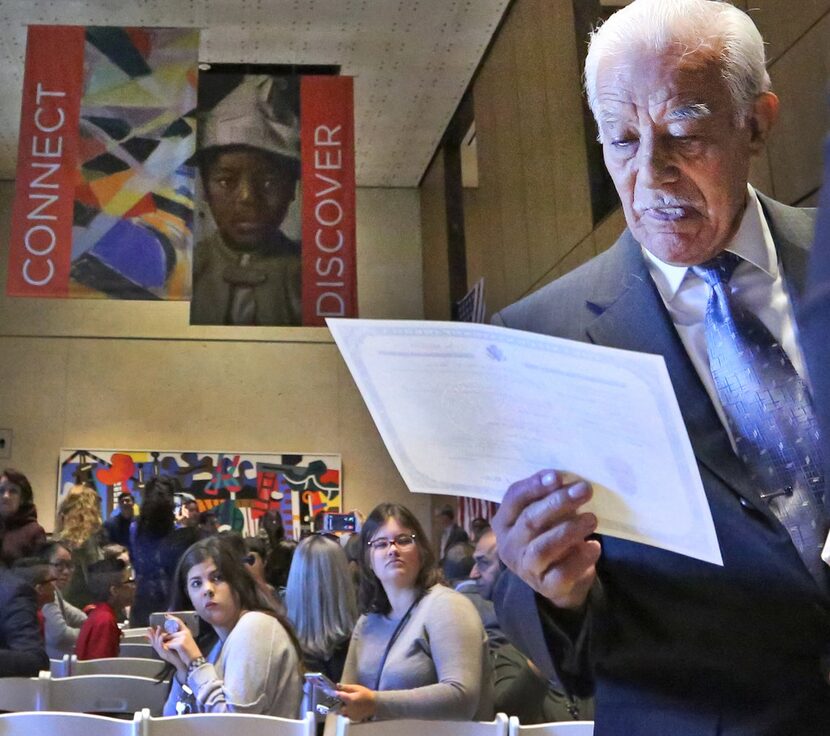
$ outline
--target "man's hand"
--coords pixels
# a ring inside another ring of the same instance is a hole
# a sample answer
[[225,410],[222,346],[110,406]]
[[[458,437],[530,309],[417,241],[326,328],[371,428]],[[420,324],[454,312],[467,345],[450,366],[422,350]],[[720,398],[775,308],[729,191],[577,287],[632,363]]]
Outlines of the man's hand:
[[561,472],[544,470],[532,476],[511,485],[492,524],[497,537],[499,556],[510,569],[535,590],[559,608],[577,610],[584,604],[596,576],[595,565],[601,553],[600,542],[585,539],[595,531],[597,520],[593,513],[579,513],[579,508],[592,497],[592,488],[584,481],[565,483]]

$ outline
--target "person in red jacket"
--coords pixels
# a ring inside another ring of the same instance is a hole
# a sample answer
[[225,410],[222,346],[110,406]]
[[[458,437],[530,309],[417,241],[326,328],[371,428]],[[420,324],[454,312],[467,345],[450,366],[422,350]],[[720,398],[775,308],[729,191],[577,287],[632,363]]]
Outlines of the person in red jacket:
[[132,604],[135,590],[135,581],[130,567],[121,559],[105,559],[94,563],[88,567],[88,584],[96,602],[86,607],[87,619],[81,626],[76,646],[76,654],[79,660],[118,657],[121,633],[118,627],[115,611],[124,609]]

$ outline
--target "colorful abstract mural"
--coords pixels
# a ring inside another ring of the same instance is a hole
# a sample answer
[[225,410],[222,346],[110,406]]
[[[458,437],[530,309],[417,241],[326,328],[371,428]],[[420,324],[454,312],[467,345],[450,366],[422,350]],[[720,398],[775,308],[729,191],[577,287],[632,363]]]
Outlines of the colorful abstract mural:
[[195,150],[195,118],[199,32],[189,29],[91,27],[86,29],[84,88],[80,106],[78,172],[75,199],[70,293],[75,296],[103,296],[146,299],[186,299],[190,297],[191,283],[193,206],[195,171],[189,161]]
[[93,484],[101,498],[102,515],[106,518],[115,506],[117,495],[123,491],[131,492],[140,505],[146,481],[156,476],[174,476],[181,482],[184,497],[195,498],[199,511],[214,510],[220,523],[248,535],[256,535],[259,519],[270,509],[279,509],[287,536],[298,539],[312,526],[314,516],[323,511],[339,512],[342,508],[341,457],[335,454],[319,455],[112,450],[79,450],[63,449],[60,453],[59,480],[57,498],[58,505],[72,485],[79,480]]

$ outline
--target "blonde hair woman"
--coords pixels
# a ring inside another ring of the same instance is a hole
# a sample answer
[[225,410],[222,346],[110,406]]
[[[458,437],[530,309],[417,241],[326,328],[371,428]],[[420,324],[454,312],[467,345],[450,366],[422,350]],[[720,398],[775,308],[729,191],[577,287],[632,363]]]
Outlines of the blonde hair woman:
[[87,585],[86,568],[91,564],[103,558],[102,548],[106,540],[101,513],[101,499],[97,492],[88,485],[74,485],[62,502],[58,511],[55,537],[70,549],[74,566],[74,572],[64,592],[64,598],[77,607],[82,608],[92,602],[92,597]]

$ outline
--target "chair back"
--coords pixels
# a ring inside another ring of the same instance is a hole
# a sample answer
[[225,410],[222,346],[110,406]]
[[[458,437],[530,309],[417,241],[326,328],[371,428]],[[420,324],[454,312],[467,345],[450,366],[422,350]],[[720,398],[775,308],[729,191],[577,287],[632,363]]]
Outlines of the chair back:
[[140,736],[138,715],[131,721],[86,714],[54,712],[23,712],[0,715],[0,736],[35,736],[39,734],[53,734],[57,736]]
[[72,676],[85,675],[124,675],[148,678],[158,678],[164,668],[165,663],[158,659],[152,659],[133,657],[121,657],[86,660],[78,660],[74,654],[70,661],[69,671]]
[[167,697],[169,687],[167,683],[158,681],[152,678],[121,675],[83,675],[51,680],[49,689],[48,710],[58,711],[90,713],[132,713],[148,708],[152,714],[160,714]]
[[65,677],[70,675],[71,671],[71,667],[70,660],[76,655],[65,655],[60,659],[50,659],[50,672],[53,677]]
[[460,721],[435,721],[417,720],[373,721],[362,723],[352,723],[344,715],[327,719],[324,732],[325,736],[388,736],[392,734],[396,736],[464,736],[508,736],[508,717],[500,712],[492,722]]
[[528,725],[520,725],[518,718],[514,716],[509,719],[509,736],[593,736],[594,730],[594,721],[567,721]]
[[159,659],[155,651],[149,643],[144,642],[130,641],[122,642],[119,648],[119,656],[123,657],[127,657],[151,659]]
[[176,716],[155,718],[144,712],[142,716],[142,728],[140,736],[227,736],[232,733],[241,736],[315,736],[315,722],[313,713],[307,713],[303,720],[295,720],[263,715],[241,714],[190,714],[186,716]]
[[40,673],[39,677],[30,678],[20,677],[8,677],[0,679],[0,711],[32,711],[41,710],[47,707],[51,674],[45,671]]
[[121,629],[122,641],[126,641],[142,643],[147,643],[147,627],[141,627],[139,628]]

